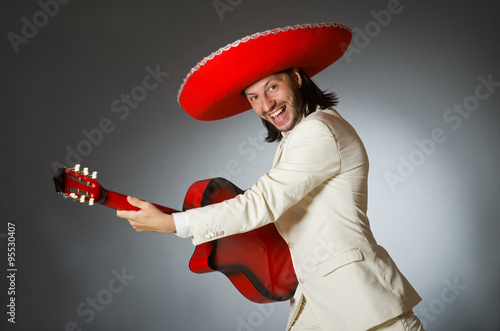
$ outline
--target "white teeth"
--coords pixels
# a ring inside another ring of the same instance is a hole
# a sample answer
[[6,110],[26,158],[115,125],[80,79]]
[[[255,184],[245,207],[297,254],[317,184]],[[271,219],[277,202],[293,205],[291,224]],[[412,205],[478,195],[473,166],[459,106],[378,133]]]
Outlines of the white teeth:
[[275,113],[268,115],[270,116],[274,119],[275,118],[284,111],[285,107],[286,106],[284,106],[280,107]]

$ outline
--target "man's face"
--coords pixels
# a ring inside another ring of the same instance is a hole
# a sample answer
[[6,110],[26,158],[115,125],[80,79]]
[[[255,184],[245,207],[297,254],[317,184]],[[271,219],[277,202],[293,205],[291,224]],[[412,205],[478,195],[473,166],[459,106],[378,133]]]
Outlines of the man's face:
[[295,126],[301,115],[302,103],[301,96],[299,90],[302,84],[302,81],[298,69],[294,69],[291,74],[283,73],[275,74],[265,77],[249,86],[244,91],[245,96],[258,116],[272,124],[281,132],[285,132],[289,131]]

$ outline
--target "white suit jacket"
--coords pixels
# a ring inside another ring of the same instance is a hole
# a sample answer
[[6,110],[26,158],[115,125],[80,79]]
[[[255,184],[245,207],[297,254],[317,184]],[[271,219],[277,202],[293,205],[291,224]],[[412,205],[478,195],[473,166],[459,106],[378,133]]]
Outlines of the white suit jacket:
[[367,215],[367,188],[368,160],[363,144],[354,129],[334,110],[318,110],[305,118],[284,136],[277,149],[271,170],[260,178],[253,187],[235,198],[221,203],[187,211],[195,245],[222,237],[251,230],[269,223],[274,222],[284,239],[288,243],[299,284],[296,294],[292,300],[288,329],[296,318],[301,302],[305,297],[322,330],[366,330],[399,315],[415,306],[422,299],[400,272],[388,254],[375,240],[371,232]]

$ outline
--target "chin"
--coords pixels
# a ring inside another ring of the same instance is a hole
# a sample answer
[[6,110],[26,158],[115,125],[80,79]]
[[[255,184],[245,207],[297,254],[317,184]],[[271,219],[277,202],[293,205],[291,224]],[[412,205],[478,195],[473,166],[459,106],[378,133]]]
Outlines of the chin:
[[286,132],[290,131],[293,127],[293,125],[288,124],[283,126],[277,127],[276,128],[281,132]]

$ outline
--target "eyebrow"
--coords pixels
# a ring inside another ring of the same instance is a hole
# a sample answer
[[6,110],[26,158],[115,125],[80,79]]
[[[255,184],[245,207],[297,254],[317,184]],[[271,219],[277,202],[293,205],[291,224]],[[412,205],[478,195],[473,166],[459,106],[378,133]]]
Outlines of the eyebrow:
[[[265,82],[264,87],[266,88],[270,85],[268,84],[274,80],[277,80],[282,81],[276,77],[271,77],[273,78],[270,78]],[[256,93],[245,93],[245,90],[243,90],[242,93],[243,96],[256,95],[258,94]]]

